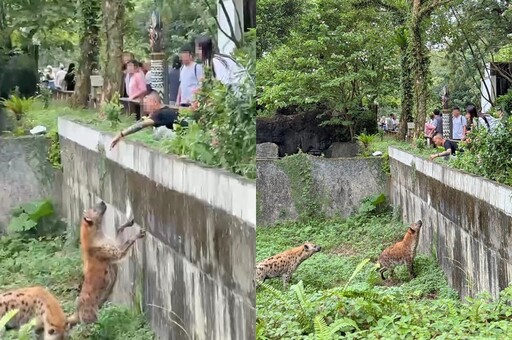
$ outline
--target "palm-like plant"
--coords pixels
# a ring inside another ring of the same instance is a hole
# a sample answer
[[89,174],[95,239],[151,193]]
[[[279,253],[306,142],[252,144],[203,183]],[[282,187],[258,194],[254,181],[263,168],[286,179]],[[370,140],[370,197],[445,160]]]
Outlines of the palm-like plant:
[[13,112],[17,121],[21,120],[26,112],[28,112],[34,103],[36,98],[35,97],[23,98],[15,95],[11,95],[8,99],[4,99],[0,100],[0,104],[4,106],[7,109]]

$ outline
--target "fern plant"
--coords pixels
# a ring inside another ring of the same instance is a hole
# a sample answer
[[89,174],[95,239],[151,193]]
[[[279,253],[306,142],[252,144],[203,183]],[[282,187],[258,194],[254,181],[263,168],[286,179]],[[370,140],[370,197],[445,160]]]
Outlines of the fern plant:
[[24,114],[28,112],[34,103],[36,98],[35,97],[23,98],[15,95],[11,95],[8,99],[1,99],[0,104],[3,105],[7,109],[11,111],[15,116],[16,120],[19,121],[23,118]]
[[370,149],[370,145],[375,141],[376,137],[376,135],[372,135],[364,133],[360,133],[356,138],[362,147],[362,154],[365,156],[369,156]]

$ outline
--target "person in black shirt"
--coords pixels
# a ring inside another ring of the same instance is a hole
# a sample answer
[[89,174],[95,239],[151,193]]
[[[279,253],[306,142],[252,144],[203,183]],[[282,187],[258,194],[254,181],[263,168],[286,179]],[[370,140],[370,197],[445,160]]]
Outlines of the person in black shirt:
[[451,155],[455,155],[456,152],[458,148],[457,143],[454,142],[446,139],[440,134],[436,134],[433,138],[433,140],[434,144],[438,147],[442,146],[446,149],[443,152],[431,155],[428,159],[432,160],[438,157],[446,156]]
[[66,90],[69,91],[74,91],[76,82],[75,81],[75,64],[73,63],[72,62],[69,66],[68,71],[65,76],[64,79],[64,80],[66,84]]
[[[114,148],[121,139],[126,136],[134,133],[148,127],[159,127],[164,126],[169,129],[173,130],[173,124],[178,123],[178,111],[163,105],[161,98],[158,92],[152,91],[144,97],[143,105],[144,111],[147,115],[133,125],[119,132],[114,138],[111,144],[111,149]],[[186,122],[182,122],[182,126],[186,126]]]

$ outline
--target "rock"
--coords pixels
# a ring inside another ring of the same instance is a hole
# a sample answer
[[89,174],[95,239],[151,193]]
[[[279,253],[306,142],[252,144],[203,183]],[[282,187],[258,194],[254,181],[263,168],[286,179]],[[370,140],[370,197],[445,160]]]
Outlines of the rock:
[[175,137],[176,135],[176,133],[172,130],[164,126],[160,126],[162,127],[154,128],[153,135],[153,136],[156,140],[167,139],[171,139]]
[[372,153],[372,156],[382,156],[383,153],[380,151],[374,151],[376,152]]
[[273,143],[268,142],[264,143],[257,144],[256,154],[257,152],[257,158],[279,158],[278,153],[279,149],[277,145]]
[[45,134],[47,130],[45,126],[38,125],[31,129],[30,132],[32,135]]
[[344,143],[339,142],[335,142],[328,148],[325,154],[326,158],[348,158],[357,156],[359,152],[359,147],[357,143],[348,142]]

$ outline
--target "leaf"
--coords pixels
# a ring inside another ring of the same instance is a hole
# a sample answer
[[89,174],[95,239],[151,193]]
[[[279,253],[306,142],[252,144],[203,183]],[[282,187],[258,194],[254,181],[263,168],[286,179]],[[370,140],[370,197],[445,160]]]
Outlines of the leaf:
[[24,204],[21,207],[28,215],[31,220],[37,223],[42,217],[51,216],[54,212],[53,206],[50,200],[41,201]]
[[5,329],[5,327],[12,318],[17,314],[19,310],[18,309],[14,309],[9,311],[0,319],[0,329]]
[[8,231],[12,233],[17,233],[32,229],[33,228],[38,224],[30,219],[28,214],[24,213],[17,217],[13,217],[10,222],[8,227]]
[[359,263],[349,279],[345,285],[343,289],[344,290],[346,290],[348,286],[349,286],[351,282],[356,276],[370,260],[368,257],[367,259],[365,259]]

